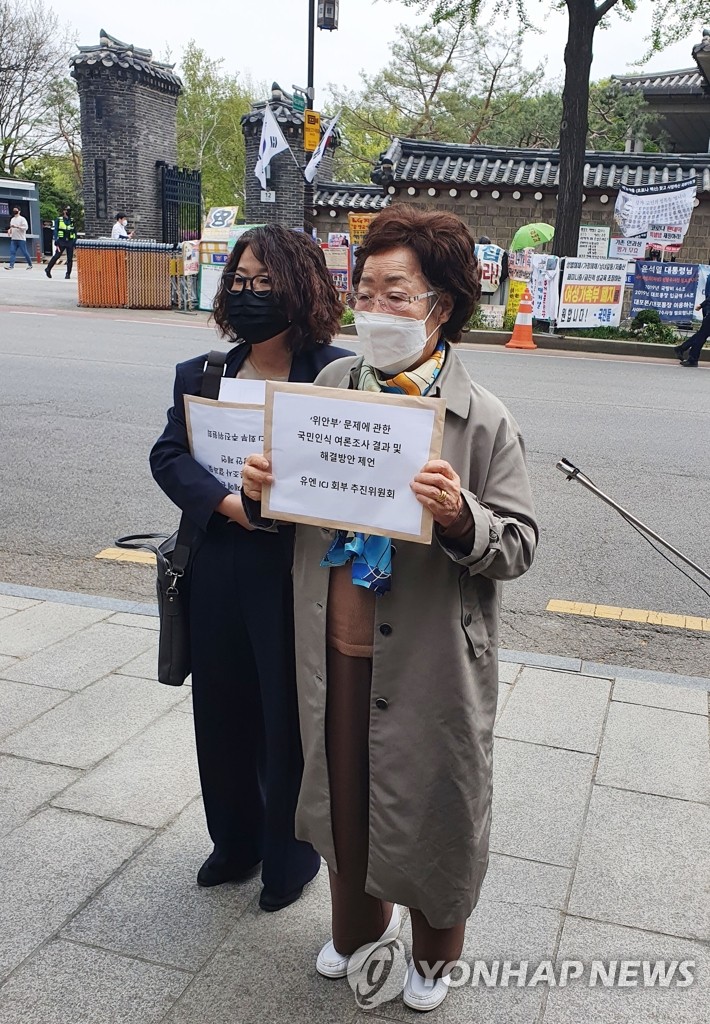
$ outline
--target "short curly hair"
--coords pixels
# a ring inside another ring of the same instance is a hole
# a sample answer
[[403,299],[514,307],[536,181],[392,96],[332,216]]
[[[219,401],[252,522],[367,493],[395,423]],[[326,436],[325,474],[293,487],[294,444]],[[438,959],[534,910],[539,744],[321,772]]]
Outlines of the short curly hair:
[[450,317],[442,326],[443,334],[450,342],[460,341],[463,328],[471,318],[481,293],[474,239],[464,222],[454,214],[424,210],[403,203],[396,204],[377,215],[371,224],[362,245],[358,248],[353,276],[353,287],[357,289],[367,258],[402,246],[411,249],[418,258],[423,275],[435,291],[448,293],[453,298],[453,307]]
[[240,236],[229,257],[214,300],[213,315],[222,335],[230,341],[237,341],[237,336],[228,319],[227,304],[228,290],[225,275],[235,271],[245,250],[250,246],[256,258],[267,268],[273,284],[273,294],[292,322],[289,341],[293,351],[301,351],[329,344],[340,329],[342,305],[326,264],[322,250],[308,235],[274,224],[252,228]]

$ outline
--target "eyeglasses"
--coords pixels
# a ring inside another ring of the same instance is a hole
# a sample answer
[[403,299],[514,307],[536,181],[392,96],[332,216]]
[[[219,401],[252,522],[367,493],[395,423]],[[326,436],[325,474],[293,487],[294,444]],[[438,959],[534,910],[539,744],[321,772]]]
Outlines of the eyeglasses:
[[365,311],[371,311],[376,304],[385,312],[400,313],[406,310],[411,303],[437,295],[436,291],[431,290],[412,296],[399,292],[390,292],[383,295],[374,296],[364,291],[350,294],[345,301],[350,308]]
[[257,275],[250,278],[235,272],[224,273],[225,283],[227,290],[238,293],[242,293],[245,289],[249,288],[256,297],[266,297],[270,295],[272,291],[272,283],[270,278],[266,275]]

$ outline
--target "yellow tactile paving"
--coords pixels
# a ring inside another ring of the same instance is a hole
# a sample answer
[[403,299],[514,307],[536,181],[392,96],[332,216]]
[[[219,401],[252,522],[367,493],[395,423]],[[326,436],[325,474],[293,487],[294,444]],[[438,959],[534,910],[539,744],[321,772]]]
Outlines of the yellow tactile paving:
[[620,607],[568,601],[554,599],[549,601],[546,610],[552,612],[586,616],[628,622],[646,623],[650,625],[658,625],[670,627],[705,631],[710,632],[710,618],[706,618],[669,613],[638,609],[629,609]]
[[94,558],[123,562],[128,562],[155,565],[156,559],[153,553],[146,551],[131,550],[122,548],[111,547],[103,550],[96,554]]

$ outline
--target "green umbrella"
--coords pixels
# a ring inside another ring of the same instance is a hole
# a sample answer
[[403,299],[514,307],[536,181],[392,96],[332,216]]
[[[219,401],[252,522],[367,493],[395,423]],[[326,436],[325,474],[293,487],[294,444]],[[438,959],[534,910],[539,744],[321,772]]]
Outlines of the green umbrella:
[[554,227],[546,223],[533,223],[521,227],[516,233],[510,247],[510,251],[516,251],[541,245],[551,240],[554,235]]

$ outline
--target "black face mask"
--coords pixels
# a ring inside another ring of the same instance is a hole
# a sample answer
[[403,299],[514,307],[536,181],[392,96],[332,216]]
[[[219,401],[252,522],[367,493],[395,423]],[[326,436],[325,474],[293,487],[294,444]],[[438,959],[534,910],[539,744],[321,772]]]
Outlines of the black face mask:
[[276,336],[286,330],[290,324],[288,317],[272,296],[260,297],[254,296],[251,291],[246,289],[240,293],[229,292],[227,298],[227,312],[228,322],[240,339],[250,344],[258,344]]

